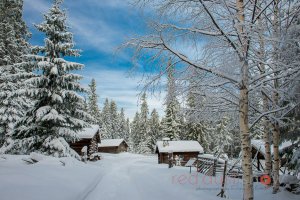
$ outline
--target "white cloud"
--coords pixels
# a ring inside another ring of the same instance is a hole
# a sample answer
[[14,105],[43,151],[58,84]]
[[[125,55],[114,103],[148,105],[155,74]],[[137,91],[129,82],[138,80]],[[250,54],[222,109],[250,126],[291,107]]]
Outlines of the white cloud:
[[[107,0],[105,1],[88,0],[83,2],[79,1],[75,3],[72,1],[66,1],[62,7],[63,8],[67,8],[68,19],[67,20],[71,27],[71,31],[75,34],[76,41],[81,48],[87,48],[95,50],[106,53],[113,53],[116,48],[120,45],[126,40],[126,36],[118,26],[118,24],[111,24],[111,21],[104,19],[104,15],[101,11],[109,8],[112,9],[121,9],[125,10],[129,6],[127,1],[114,0],[114,1]],[[25,12],[30,24],[35,23],[40,23],[42,19],[42,14],[47,12],[51,5],[51,1],[39,0],[40,1],[25,0],[24,5]],[[111,13],[112,15],[115,13]]]

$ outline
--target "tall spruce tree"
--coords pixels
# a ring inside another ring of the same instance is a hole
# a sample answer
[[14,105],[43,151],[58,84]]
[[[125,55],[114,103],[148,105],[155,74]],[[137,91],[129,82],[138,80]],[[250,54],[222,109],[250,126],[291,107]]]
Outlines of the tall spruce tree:
[[141,98],[141,103],[142,101],[141,105],[140,114],[140,126],[141,134],[145,137],[147,134],[149,128],[148,124],[148,120],[149,110],[147,100],[146,94],[144,93]]
[[24,114],[30,104],[25,95],[17,95],[17,91],[21,88],[25,88],[27,87],[23,79],[18,76],[27,69],[17,64],[23,62],[22,56],[29,53],[29,45],[27,41],[29,34],[25,23],[22,18],[23,0],[2,0],[0,4],[0,92],[0,147],[2,146],[5,136],[9,136],[15,124]]
[[165,136],[170,138],[172,140],[178,140],[180,137],[180,132],[181,126],[179,118],[179,114],[180,106],[177,97],[176,86],[174,74],[174,66],[172,66],[170,61],[167,68],[168,76],[167,93],[165,105],[166,105],[165,113],[165,117],[163,126],[164,130],[163,131]]
[[203,147],[205,152],[211,152],[210,145],[211,147],[212,137],[210,134],[211,130],[212,130],[209,126],[210,124],[202,119],[201,120],[196,116],[200,115],[195,113],[198,111],[199,112],[203,106],[202,104],[203,102],[203,98],[200,94],[195,94],[192,90],[196,88],[196,84],[194,82],[193,78],[191,78],[190,81],[189,92],[188,90],[187,100],[186,119],[185,127],[186,130],[185,139],[192,140],[197,140]]
[[120,127],[119,121],[118,110],[116,102],[112,100],[110,104],[110,115],[111,125],[111,129],[109,134],[109,138],[112,139],[117,139],[118,137],[119,125]]
[[91,117],[88,113],[84,112],[84,99],[77,93],[86,91],[80,85],[79,81],[82,77],[69,71],[82,69],[84,65],[73,62],[70,62],[64,59],[65,56],[79,56],[79,50],[73,49],[74,46],[72,33],[68,31],[66,23],[66,12],[60,8],[62,0],[55,0],[48,13],[44,15],[45,21],[35,27],[46,35],[44,46],[36,46],[33,50],[34,55],[28,55],[29,62],[37,73],[31,78],[26,81],[35,87],[26,92],[36,100],[35,104],[27,113],[17,125],[11,137],[13,141],[9,145],[8,152],[12,153],[27,154],[34,151],[49,155],[59,156],[73,156],[79,158],[77,153],[70,148],[68,142],[76,141],[78,137],[77,132],[89,125],[86,121]]
[[136,113],[133,120],[131,124],[131,130],[129,143],[130,149],[133,152],[138,152],[138,148],[140,144],[141,140],[140,135],[140,116],[139,112],[136,112]]
[[124,108],[121,108],[121,110],[119,114],[118,123],[119,124],[118,129],[118,133],[117,138],[121,138],[126,140],[128,137],[127,127],[125,126],[127,126],[125,117]]
[[146,93],[143,93],[142,98],[141,96],[141,101],[140,118],[139,124],[140,132],[139,134],[140,142],[138,146],[138,152],[141,153],[149,153],[152,151],[150,150],[147,142],[149,139],[149,127],[148,120],[149,110],[148,106]]
[[129,118],[127,118],[126,123],[125,129],[125,133],[126,135],[124,137],[125,141],[129,142],[130,140],[131,129],[130,126],[130,122]]
[[214,141],[214,146],[213,150],[215,155],[219,155],[223,153],[225,153],[226,148],[228,149],[233,141],[233,137],[231,132],[230,132],[228,124],[229,124],[229,118],[227,117],[223,117],[216,125],[214,129],[214,133],[213,137]]
[[155,110],[157,109],[153,109],[150,115],[149,124],[149,131],[147,139],[147,145],[151,152],[154,153],[155,149],[155,145],[158,140],[161,139],[160,122],[159,116],[157,111]]
[[111,128],[112,127],[111,124],[110,106],[110,104],[108,98],[106,98],[104,104],[101,115],[102,122],[102,126],[103,132],[102,134],[103,138],[110,138]]
[[89,84],[88,101],[88,111],[90,115],[94,118],[93,121],[95,123],[100,125],[101,120],[100,117],[101,113],[99,108],[98,105],[98,96],[96,92],[96,83],[95,79],[92,79],[91,83]]

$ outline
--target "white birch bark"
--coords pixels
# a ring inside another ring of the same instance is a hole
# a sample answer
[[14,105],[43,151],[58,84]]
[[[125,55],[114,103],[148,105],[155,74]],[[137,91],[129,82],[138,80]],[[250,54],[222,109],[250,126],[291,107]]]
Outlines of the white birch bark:
[[239,111],[240,131],[241,135],[242,155],[243,182],[243,200],[253,200],[253,181],[252,162],[251,145],[249,128],[248,117],[248,113],[249,109],[248,104],[248,89],[249,85],[248,80],[249,66],[246,57],[248,45],[248,39],[246,36],[244,24],[245,24],[244,7],[244,0],[237,0],[236,3],[238,23],[238,31],[240,35],[242,41],[243,55],[244,59],[242,60],[241,77],[240,94]]

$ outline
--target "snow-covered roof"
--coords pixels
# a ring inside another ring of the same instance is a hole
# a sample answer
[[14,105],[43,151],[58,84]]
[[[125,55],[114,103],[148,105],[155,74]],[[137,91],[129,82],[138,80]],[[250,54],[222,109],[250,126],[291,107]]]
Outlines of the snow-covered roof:
[[98,143],[98,147],[115,147],[120,145],[124,140],[125,139],[103,139],[99,145]]
[[[254,140],[254,139],[250,141],[252,142],[251,143],[252,147],[253,147],[265,156],[265,144],[264,140],[260,140],[258,139]],[[282,149],[291,145],[292,145],[292,142],[290,141],[286,141],[282,143],[279,146],[279,150],[283,150]],[[273,145],[271,145],[271,154],[273,154]]]
[[97,125],[92,125],[91,127],[85,128],[80,132],[78,134],[79,138],[83,139],[84,138],[93,138],[96,133],[98,132],[99,128],[99,126]]
[[181,140],[179,141],[168,141],[168,145],[167,146],[163,146],[163,141],[157,141],[156,146],[157,147],[159,152],[167,153],[170,152],[195,152],[204,153],[203,148],[199,143],[198,141],[191,141],[185,140]]

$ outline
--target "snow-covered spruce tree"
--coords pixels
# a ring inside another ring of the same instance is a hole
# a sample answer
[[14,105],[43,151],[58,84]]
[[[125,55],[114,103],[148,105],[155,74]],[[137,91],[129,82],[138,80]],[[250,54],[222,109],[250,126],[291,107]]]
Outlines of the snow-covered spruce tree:
[[161,139],[160,122],[159,116],[157,111],[155,110],[157,109],[153,109],[150,115],[149,124],[149,130],[147,140],[147,145],[149,149],[150,149],[153,154],[155,150],[155,145],[157,141]]
[[229,130],[228,123],[229,125],[229,118],[227,117],[223,117],[216,125],[214,129],[213,140],[214,147],[213,150],[214,154],[218,156],[223,153],[225,153],[225,148],[228,148],[230,145],[232,141],[232,135]]
[[149,113],[149,109],[148,107],[146,93],[144,93],[141,98],[141,102],[140,117],[139,125],[140,131],[140,137],[139,135],[140,140],[139,149],[139,153],[148,153],[151,151],[148,147],[147,142],[149,135],[148,136],[149,130],[148,117]]
[[119,120],[117,104],[112,100],[110,103],[110,111],[109,115],[110,113],[111,127],[111,131],[109,133],[109,137],[110,139],[114,139],[118,138],[119,123]]
[[165,136],[170,138],[172,140],[177,140],[179,139],[180,129],[180,125],[176,115],[178,111],[178,104],[175,102],[170,102],[167,106],[165,113],[164,128],[164,130],[163,131]]
[[121,108],[121,110],[118,116],[118,122],[119,126],[118,127],[117,138],[121,138],[127,140],[128,138],[128,133],[129,135],[127,128],[127,123],[125,117],[124,108]]
[[180,107],[176,95],[177,94],[176,89],[174,74],[174,66],[169,62],[167,67],[168,79],[167,90],[167,94],[165,104],[166,106],[164,123],[163,126],[164,130],[163,130],[165,137],[169,137],[172,140],[177,140],[179,139],[180,129],[181,127],[180,122],[178,116]]
[[137,151],[138,153],[138,148],[141,141],[140,134],[140,115],[137,111],[135,115],[135,116],[131,124],[131,128],[129,144],[130,148],[131,151],[136,153]]
[[112,127],[111,125],[111,121],[110,108],[110,104],[108,99],[106,97],[104,104],[101,115],[102,123],[103,132],[102,134],[103,138],[110,138],[109,133],[110,135]]
[[25,24],[22,18],[22,14],[23,0],[2,0],[0,4],[0,147],[2,146],[5,136],[9,136],[15,123],[23,116],[29,105],[28,99],[23,95],[17,95],[16,90],[27,87],[22,78],[18,77],[19,73],[25,72],[25,68],[15,64],[22,62],[22,56],[29,53],[29,45],[27,41],[29,33]]
[[92,79],[91,83],[89,84],[88,101],[88,111],[90,115],[94,118],[93,122],[100,125],[100,121],[101,114],[100,110],[98,106],[98,96],[96,92],[96,83],[95,79]]
[[189,90],[187,96],[187,107],[185,113],[186,117],[185,130],[186,130],[185,139],[192,140],[197,140],[203,147],[205,152],[209,153],[211,152],[211,148],[210,148],[212,141],[212,137],[211,133],[213,129],[211,128],[209,123],[203,120],[204,116],[200,116],[202,112],[201,113],[201,109],[203,106],[204,99],[203,96],[196,92],[193,91],[196,90],[197,86],[196,82],[193,77],[189,77],[189,83],[190,81]]
[[130,127],[130,122],[129,118],[127,118],[125,128],[125,133],[126,135],[124,137],[125,141],[128,142],[130,141],[130,136],[131,132]]
[[69,71],[82,69],[84,65],[64,60],[64,56],[79,56],[79,51],[74,49],[72,33],[68,31],[66,24],[66,15],[65,11],[60,9],[62,0],[55,0],[48,13],[44,15],[45,21],[35,27],[46,35],[45,41],[45,45],[33,48],[34,55],[26,56],[31,59],[31,63],[37,73],[31,78],[26,81],[36,87],[27,91],[36,101],[34,105],[16,125],[14,132],[12,133],[13,145],[8,149],[8,153],[27,154],[34,151],[58,157],[65,156],[71,156],[79,158],[78,154],[70,148],[68,142],[76,141],[78,137],[77,132],[89,125],[86,121],[92,117],[84,111],[84,100],[77,92],[85,92],[78,82],[82,77]]

